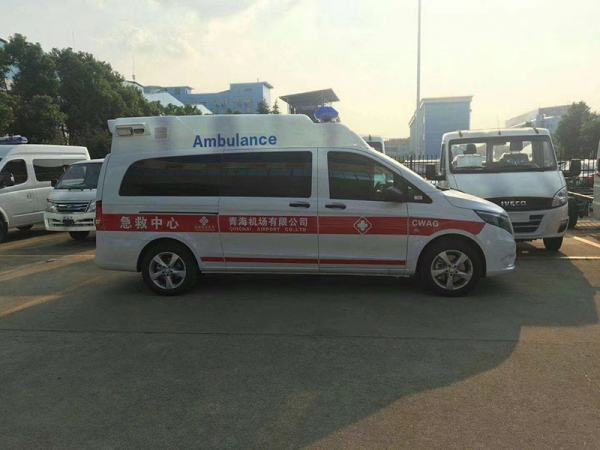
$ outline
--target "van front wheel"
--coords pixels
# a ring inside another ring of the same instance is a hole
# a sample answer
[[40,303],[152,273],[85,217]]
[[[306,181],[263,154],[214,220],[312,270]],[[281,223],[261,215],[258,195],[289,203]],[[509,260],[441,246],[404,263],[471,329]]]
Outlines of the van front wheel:
[[561,248],[563,241],[563,237],[558,237],[554,238],[547,238],[543,239],[544,244],[546,249],[549,251],[556,252]]
[[90,233],[89,231],[73,231],[69,232],[70,236],[72,236],[70,237],[76,240],[83,240],[87,238]]
[[193,254],[183,244],[165,242],[157,245],[149,250],[145,256],[142,265],[142,275],[145,283],[152,291],[160,295],[171,296],[180,295],[184,293],[194,286],[198,278],[198,268]]
[[449,297],[456,297],[466,295],[478,284],[482,276],[482,262],[478,254],[472,246],[462,241],[440,240],[426,250],[420,265],[422,277],[429,288],[438,294]]

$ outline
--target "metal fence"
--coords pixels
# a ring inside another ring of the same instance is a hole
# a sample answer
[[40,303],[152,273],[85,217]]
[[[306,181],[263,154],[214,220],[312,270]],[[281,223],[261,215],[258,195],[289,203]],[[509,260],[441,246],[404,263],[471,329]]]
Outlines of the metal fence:
[[435,164],[436,168],[436,173],[439,172],[440,166],[440,157],[437,155],[426,155],[414,156],[399,156],[394,158],[399,162],[418,174],[423,177],[425,177],[426,171],[426,166],[430,164]]
[[[581,172],[579,176],[567,179],[568,191],[586,195],[593,195],[594,176],[596,172],[596,160],[588,159],[581,159]],[[569,162],[563,161],[559,161],[559,167],[561,170],[568,169]]]

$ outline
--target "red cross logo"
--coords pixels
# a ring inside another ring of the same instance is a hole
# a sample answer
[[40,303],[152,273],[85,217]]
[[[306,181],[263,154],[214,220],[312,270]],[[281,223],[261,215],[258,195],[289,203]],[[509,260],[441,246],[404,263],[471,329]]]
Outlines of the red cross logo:
[[362,217],[361,217],[354,223],[354,227],[360,234],[364,234],[368,232],[372,227],[372,225],[366,218]]

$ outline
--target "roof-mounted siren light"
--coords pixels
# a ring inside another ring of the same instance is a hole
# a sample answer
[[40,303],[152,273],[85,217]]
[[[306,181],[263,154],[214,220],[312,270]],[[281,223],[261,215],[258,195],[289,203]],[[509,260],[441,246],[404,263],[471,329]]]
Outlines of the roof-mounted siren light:
[[10,136],[0,137],[0,145],[10,145],[21,144],[25,144],[28,142],[27,138],[23,137],[19,135],[14,135],[16,136]]
[[117,136],[122,137],[138,136],[143,135],[148,135],[149,133],[146,128],[144,124],[136,124],[138,125],[116,126],[116,132]]
[[330,106],[324,106],[317,109],[314,114],[315,119],[320,123],[324,123],[339,122],[339,115],[338,111],[334,108]]

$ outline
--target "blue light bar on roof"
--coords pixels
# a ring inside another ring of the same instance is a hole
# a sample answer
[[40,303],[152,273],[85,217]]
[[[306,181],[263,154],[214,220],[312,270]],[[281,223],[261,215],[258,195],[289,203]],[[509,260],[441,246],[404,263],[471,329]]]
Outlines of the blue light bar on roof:
[[17,135],[16,136],[12,136],[0,137],[0,145],[9,145],[20,144],[24,144],[28,142],[27,138]]
[[318,122],[324,123],[329,122],[339,122],[339,112],[332,107],[328,106],[323,106],[318,109],[314,114],[315,118]]

